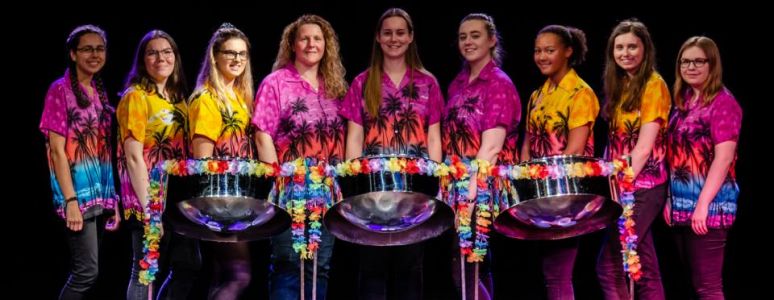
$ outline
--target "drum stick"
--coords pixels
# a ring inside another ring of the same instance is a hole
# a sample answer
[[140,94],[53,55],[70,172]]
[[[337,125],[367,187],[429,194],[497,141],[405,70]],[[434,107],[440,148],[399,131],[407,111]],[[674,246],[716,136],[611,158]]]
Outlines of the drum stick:
[[465,261],[465,257],[463,253],[461,251],[460,254],[460,273],[461,281],[462,299],[464,300],[468,299],[465,297],[467,296],[466,291]]

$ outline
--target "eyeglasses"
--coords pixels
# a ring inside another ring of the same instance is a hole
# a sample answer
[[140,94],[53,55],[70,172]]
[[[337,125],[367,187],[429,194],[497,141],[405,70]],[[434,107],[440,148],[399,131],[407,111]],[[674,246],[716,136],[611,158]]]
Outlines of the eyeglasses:
[[224,50],[219,52],[224,55],[225,58],[229,60],[236,60],[241,56],[242,60],[246,60],[250,57],[248,57],[248,53],[247,51],[243,51],[239,52],[232,50]]
[[85,47],[77,48],[76,51],[82,53],[94,53],[101,54],[105,53],[106,49],[106,47],[102,46],[93,47],[91,46],[87,46]]
[[166,58],[170,58],[174,56],[174,51],[170,48],[165,48],[167,49],[157,50],[147,50],[145,54],[147,57]]
[[690,65],[693,64],[695,68],[700,68],[704,66],[705,64],[709,62],[709,59],[705,58],[698,58],[694,59],[681,59],[680,62],[680,67],[684,69],[688,69]]

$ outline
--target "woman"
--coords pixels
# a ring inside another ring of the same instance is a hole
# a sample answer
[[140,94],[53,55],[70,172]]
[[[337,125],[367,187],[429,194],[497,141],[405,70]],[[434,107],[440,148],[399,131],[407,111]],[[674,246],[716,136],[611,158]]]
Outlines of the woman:
[[[543,86],[532,93],[528,107],[526,133],[521,155],[522,161],[556,155],[576,155],[593,156],[593,126],[599,111],[599,102],[593,90],[575,71],[574,67],[580,65],[584,60],[587,49],[585,34],[580,29],[559,25],[549,25],[540,30],[535,41],[533,57],[537,67],[546,78]],[[542,262],[542,267],[548,299],[574,299],[572,280],[573,269],[578,249],[578,237],[568,239],[538,242],[538,247]]]
[[[503,164],[514,163],[518,161],[516,141],[518,137],[517,127],[520,117],[521,105],[517,90],[509,77],[499,68],[502,58],[501,41],[492,17],[484,14],[474,13],[463,18],[458,29],[458,47],[460,54],[465,60],[462,70],[451,83],[448,90],[449,99],[443,113],[443,150],[448,159],[453,156],[466,160],[481,159],[494,164],[499,162]],[[479,272],[481,281],[478,287],[479,298],[492,299],[492,282],[488,260],[480,266],[484,268]],[[465,278],[467,286],[472,287],[466,290],[467,298],[474,299],[474,266],[467,262]],[[453,274],[457,287],[461,288],[459,246],[455,246],[455,255],[453,255]],[[470,180],[468,199],[453,199],[452,201],[471,201],[477,197],[476,180]]]
[[66,44],[68,56],[68,66],[64,76],[53,83],[48,90],[39,127],[46,138],[48,160],[54,204],[57,213],[65,222],[67,239],[71,262],[70,275],[60,294],[59,299],[82,299],[97,280],[99,243],[98,225],[103,215],[112,215],[104,228],[111,231],[117,230],[120,219],[113,179],[113,171],[111,162],[110,129],[113,112],[100,73],[106,61],[106,37],[103,30],[93,24],[76,27],[69,35]]
[[694,290],[700,299],[723,299],[722,271],[727,234],[734,222],[739,191],[735,177],[736,148],[741,127],[742,110],[734,97],[722,83],[722,66],[718,47],[712,39],[702,36],[697,36],[688,39],[681,47],[675,69],[674,97],[676,109],[670,120],[668,138],[670,147],[667,156],[670,171],[671,202],[665,208],[665,219],[672,225],[681,258],[688,262]]
[[[342,117],[348,120],[346,144],[346,160],[368,155],[388,154],[393,155],[405,154],[440,161],[442,152],[440,128],[440,115],[443,99],[437,82],[433,76],[423,68],[414,39],[414,28],[410,16],[402,9],[390,8],[380,17],[376,29],[369,69],[356,77],[344,99],[340,113]],[[392,247],[361,246],[359,294],[359,299],[417,299],[421,299],[422,262],[423,248],[422,244]],[[392,286],[388,289],[387,282],[393,282]]]
[[[652,223],[662,210],[666,197],[666,168],[664,160],[666,149],[666,124],[671,103],[667,85],[655,69],[655,49],[649,33],[644,24],[636,20],[628,20],[619,22],[608,39],[604,80],[606,103],[605,111],[610,123],[608,155],[612,158],[630,157],[634,173],[635,199],[633,215],[635,233],[638,238],[637,251],[640,257],[642,276],[635,284],[637,296],[642,299],[664,299],[664,293],[651,230]],[[617,226],[611,224],[609,239],[605,242],[597,264],[597,274],[606,299],[626,299],[630,297],[622,267],[622,258]]]
[[[141,40],[136,51],[133,67],[127,77],[125,90],[117,109],[117,116],[119,131],[118,166],[121,182],[121,192],[125,217],[131,226],[133,257],[131,276],[127,292],[127,299],[148,299],[148,286],[139,283],[140,262],[143,258],[144,234],[143,220],[149,209],[147,198],[150,171],[158,163],[170,159],[182,159],[188,157],[186,88],[182,63],[177,45],[170,35],[160,30],[151,30]],[[192,286],[196,273],[201,267],[198,242],[168,230],[168,236],[172,239],[165,253],[170,253],[171,272],[162,289],[161,298],[181,299],[186,297]]]
[[[330,23],[317,15],[303,15],[284,29],[272,73],[265,78],[258,89],[255,101],[255,111],[262,111],[253,115],[252,122],[257,129],[255,139],[259,158],[266,163],[289,162],[299,158],[311,158],[315,161],[334,165],[344,158],[344,142],[345,134],[344,121],[338,114],[340,100],[347,91],[347,84],[344,78],[345,71],[341,62],[337,37]],[[293,250],[292,229],[272,238],[272,260],[270,294],[270,299],[300,299],[299,254]],[[317,257],[316,299],[325,299],[334,239],[323,226]],[[314,264],[304,264],[305,298],[312,299],[312,279]]]
[[[253,84],[250,66],[250,44],[245,34],[227,22],[215,32],[210,40],[202,66],[198,76],[196,89],[191,98],[189,106],[189,125],[192,147],[193,158],[227,157],[255,159],[253,134],[249,125],[251,114],[253,91]],[[222,243],[211,244],[216,262],[216,281],[210,291],[210,298],[219,299],[236,299],[250,283],[251,273],[251,266],[249,248],[246,242]]]

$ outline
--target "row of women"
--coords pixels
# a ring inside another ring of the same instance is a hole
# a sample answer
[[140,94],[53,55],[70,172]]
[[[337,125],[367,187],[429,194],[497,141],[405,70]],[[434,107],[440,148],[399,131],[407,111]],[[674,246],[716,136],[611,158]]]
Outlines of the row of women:
[[[111,216],[105,228],[114,230],[122,216],[132,229],[134,261],[127,299],[148,298],[149,290],[137,280],[143,242],[142,220],[147,211],[149,171],[157,162],[172,158],[224,156],[258,159],[270,163],[291,161],[299,157],[311,157],[333,163],[372,154],[409,154],[439,161],[452,156],[507,164],[552,155],[593,155],[593,127],[601,106],[595,93],[573,68],[583,62],[587,47],[582,30],[553,24],[540,30],[534,43],[534,62],[547,81],[531,94],[526,115],[526,134],[519,150],[516,142],[522,107],[516,88],[502,68],[501,41],[491,16],[471,13],[460,22],[457,43],[464,62],[460,72],[449,85],[446,102],[434,76],[421,64],[411,18],[403,9],[387,9],[377,23],[369,67],[347,87],[336,34],[327,20],[315,15],[303,15],[284,29],[272,71],[254,92],[250,66],[250,43],[243,32],[226,23],[211,38],[192,95],[187,97],[180,53],[172,37],[159,29],[148,32],[140,41],[121,101],[114,111],[99,75],[105,63],[106,39],[102,29],[89,25],[76,28],[66,40],[70,64],[64,76],[50,85],[40,126],[47,140],[54,204],[59,216],[65,220],[72,265],[70,276],[60,293],[60,299],[80,299],[94,283],[97,276],[99,215]],[[610,123],[608,157],[630,156],[636,178],[634,218],[643,275],[634,289],[641,299],[664,299],[664,294],[650,228],[660,213],[674,226],[674,235],[691,270],[694,287],[701,299],[723,299],[721,272],[727,231],[734,221],[738,191],[734,169],[742,113],[739,105],[723,84],[721,61],[716,43],[704,36],[691,37],[681,47],[675,65],[675,81],[672,94],[655,68],[654,46],[647,28],[638,20],[625,20],[614,28],[607,43],[604,79],[604,114]],[[422,245],[409,246],[360,248],[358,295],[360,299],[421,299]],[[216,299],[236,299],[251,281],[250,255],[245,243],[212,244],[215,273],[209,296]],[[158,298],[185,299],[202,265],[198,241],[167,231],[164,253],[169,255],[171,273],[158,292]],[[572,272],[578,247],[577,239],[540,242],[544,280],[549,299],[573,299]],[[299,266],[289,230],[272,239],[271,299],[299,299]],[[596,268],[606,300],[629,298],[616,230],[610,230],[612,239],[604,245]],[[317,299],[324,299],[334,238],[324,229],[318,254]],[[114,112],[119,123],[118,151],[123,214],[119,213],[110,160],[110,126]],[[479,286],[467,290],[484,298],[492,298],[491,275],[484,269]],[[311,298],[311,284],[307,283],[306,296]]]

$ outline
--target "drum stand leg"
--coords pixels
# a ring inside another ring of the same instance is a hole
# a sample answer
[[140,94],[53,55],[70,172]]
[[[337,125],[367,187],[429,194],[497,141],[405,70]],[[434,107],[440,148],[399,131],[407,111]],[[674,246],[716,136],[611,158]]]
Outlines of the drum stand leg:
[[312,300],[316,300],[317,288],[317,252],[315,252],[313,258],[314,263],[313,270],[313,274],[312,285],[313,283],[312,290]]
[[304,300],[305,296],[304,277],[305,277],[304,270],[304,259],[302,258],[300,258],[300,271],[299,275],[300,281],[300,300]]
[[629,277],[629,300],[634,300],[634,280]]
[[467,296],[466,289],[466,281],[465,260],[465,256],[461,251],[460,253],[460,271],[462,299],[464,300],[468,299],[465,297]]
[[152,300],[153,298],[153,284],[151,281],[148,286],[148,291],[147,298],[148,300]]
[[478,300],[479,298],[479,262],[476,262],[474,266],[474,300]]

